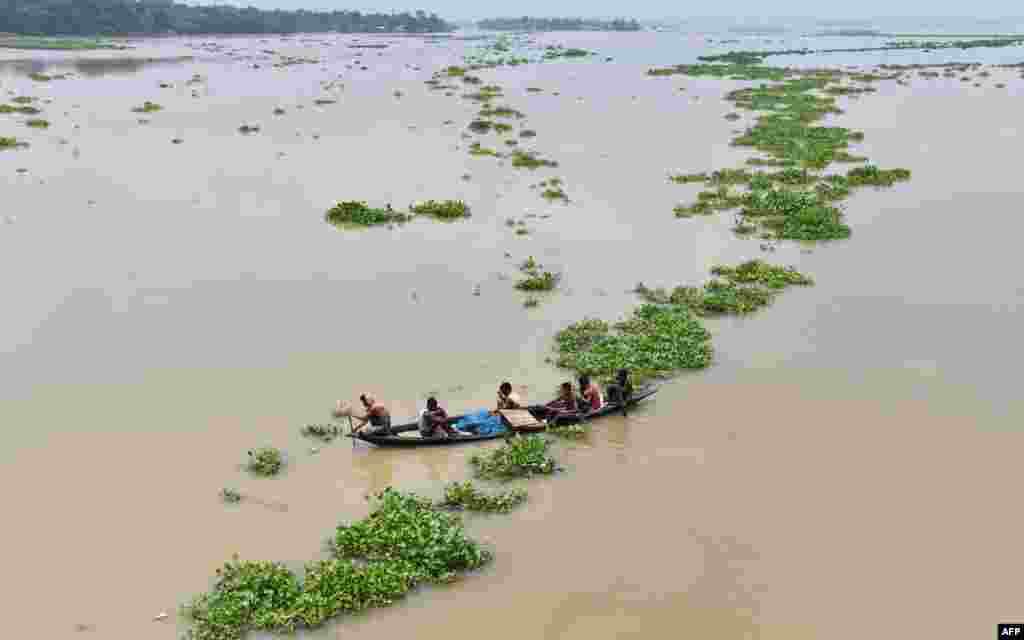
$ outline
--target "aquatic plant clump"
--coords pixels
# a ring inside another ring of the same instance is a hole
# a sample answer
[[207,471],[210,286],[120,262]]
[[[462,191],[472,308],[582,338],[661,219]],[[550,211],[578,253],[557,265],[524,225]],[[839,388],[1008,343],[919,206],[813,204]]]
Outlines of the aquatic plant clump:
[[50,122],[44,119],[30,119],[25,122],[25,125],[29,127],[34,128],[44,129],[50,127]]
[[429,499],[388,489],[376,496],[379,505],[367,518],[351,525],[339,526],[333,540],[333,551],[337,557],[357,559],[371,563],[386,561],[407,563],[415,582],[447,582],[455,578],[457,572],[477,569],[491,560],[491,554],[466,537],[461,521],[456,515],[436,510]]
[[143,105],[133,108],[132,111],[136,113],[152,113],[157,112],[162,110],[164,108],[162,106],[156,103],[148,101],[144,101]]
[[526,276],[517,282],[515,286],[517,289],[525,291],[551,291],[557,286],[560,276],[548,271],[543,271],[543,266],[537,263],[531,255],[520,267],[520,271]]
[[774,265],[755,259],[740,264],[735,267],[720,265],[713,266],[711,270],[712,274],[733,282],[747,284],[759,284],[774,289],[781,289],[791,285],[813,285],[813,279],[797,271],[791,267],[785,267]]
[[249,459],[246,468],[254,474],[266,477],[277,475],[283,467],[283,453],[278,449],[270,447],[263,448],[248,452]]
[[479,512],[508,513],[527,500],[528,494],[524,489],[515,489],[493,495],[489,495],[475,487],[471,481],[466,481],[462,483],[455,482],[446,486],[444,490],[444,496],[438,506],[445,508],[456,508]]
[[618,369],[627,368],[633,372],[635,383],[687,369],[700,369],[709,365],[712,357],[710,334],[687,307],[645,304],[635,310],[630,318],[613,325],[598,319],[584,319],[556,333],[557,366],[605,380],[611,380]]
[[324,424],[307,424],[302,427],[300,434],[306,437],[319,439],[324,442],[330,442],[337,438],[341,435],[341,431],[337,425]]
[[326,219],[329,223],[339,226],[365,227],[407,222],[410,216],[406,214],[394,211],[389,208],[371,208],[363,201],[341,201],[327,212]]
[[558,166],[557,162],[539,158],[537,154],[532,152],[526,152],[517,150],[512,153],[512,163],[513,167],[520,168],[535,169],[545,167],[549,167],[553,168]]
[[546,432],[558,437],[568,439],[583,439],[588,435],[589,431],[587,426],[579,424],[571,424],[567,425],[549,425]]
[[230,504],[236,504],[242,501],[242,495],[237,491],[229,488],[225,488],[220,491],[220,496],[223,502]]
[[0,104],[0,114],[7,114],[16,113],[26,115],[35,115],[41,113],[41,110],[35,107],[24,104],[19,104],[18,106],[14,106],[5,104]]
[[19,142],[16,138],[10,137],[0,137],[0,150],[5,149],[10,149],[23,147],[28,146],[27,143]]
[[410,211],[415,214],[424,215],[443,220],[454,220],[466,218],[470,216],[470,211],[466,203],[460,200],[453,200],[439,201],[429,200],[421,203],[414,204],[410,207]]
[[483,454],[479,453],[473,454],[469,460],[479,477],[486,478],[507,479],[537,475],[549,475],[558,470],[557,461],[547,453],[551,443],[539,435],[515,435],[500,447]]
[[332,558],[307,564],[303,581],[279,563],[242,561],[236,556],[217,571],[217,580],[209,593],[198,595],[182,611],[192,624],[188,637],[194,640],[239,640],[251,631],[291,633],[302,627],[314,628],[337,616],[390,605],[404,597],[419,584],[451,582],[462,572],[475,570],[490,562],[493,555],[466,536],[459,516],[437,508],[427,499],[410,494],[403,494],[389,488],[374,497],[378,504],[368,517],[353,524],[339,526],[331,541]]
[[893,186],[896,182],[909,180],[912,173],[908,170],[899,168],[887,170],[883,170],[873,165],[868,165],[850,170],[846,176],[848,181],[851,186]]

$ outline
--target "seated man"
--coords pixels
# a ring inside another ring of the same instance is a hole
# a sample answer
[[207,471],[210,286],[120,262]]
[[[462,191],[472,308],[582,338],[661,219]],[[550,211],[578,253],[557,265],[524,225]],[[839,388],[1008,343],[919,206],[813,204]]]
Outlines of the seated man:
[[550,420],[555,419],[561,416],[575,415],[577,412],[576,400],[573,388],[571,382],[565,382],[561,384],[558,398],[541,407],[531,407],[531,412],[537,417]]
[[436,398],[431,397],[427,400],[426,409],[422,414],[420,431],[422,437],[427,438],[434,437],[443,433],[450,437],[462,434],[449,423],[449,417],[447,413],[439,404]]
[[497,404],[495,412],[507,409],[520,409],[524,408],[520,397],[512,390],[512,386],[507,380],[499,386],[497,397]]
[[624,405],[628,403],[633,393],[633,386],[628,369],[623,369],[617,370],[615,382],[609,385],[607,391],[608,402],[620,405]]
[[585,403],[585,410],[591,412],[599,410],[604,404],[603,395],[599,385],[591,380],[588,375],[584,375],[579,378],[579,382],[581,395]]

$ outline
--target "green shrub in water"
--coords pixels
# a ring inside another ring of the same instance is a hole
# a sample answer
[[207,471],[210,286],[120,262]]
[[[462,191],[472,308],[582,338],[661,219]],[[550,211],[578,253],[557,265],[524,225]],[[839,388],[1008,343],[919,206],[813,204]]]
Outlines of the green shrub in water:
[[247,469],[253,473],[266,477],[277,475],[283,466],[283,457],[282,452],[278,449],[270,447],[263,448],[248,452],[249,460],[247,464]]
[[515,435],[500,447],[485,453],[477,453],[472,455],[469,460],[474,467],[478,476],[485,478],[507,479],[537,475],[553,474],[558,468],[557,461],[547,453],[551,443],[539,435]]
[[462,483],[455,482],[446,486],[444,490],[444,497],[438,506],[445,508],[461,508],[469,511],[499,513],[507,513],[526,501],[528,493],[522,489],[515,489],[493,495],[489,495],[475,487],[471,481],[466,481]]
[[28,127],[44,129],[49,127],[50,125],[49,121],[42,119],[28,119],[25,123]]

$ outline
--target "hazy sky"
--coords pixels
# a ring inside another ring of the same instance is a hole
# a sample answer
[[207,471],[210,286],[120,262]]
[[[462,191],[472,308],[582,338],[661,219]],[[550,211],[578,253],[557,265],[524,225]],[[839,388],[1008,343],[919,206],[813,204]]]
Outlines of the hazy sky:
[[[522,0],[512,3],[484,3],[467,0],[355,0],[348,2],[342,0],[183,0],[192,4],[227,4],[239,6],[253,6],[265,9],[279,8],[320,10],[351,9],[386,12],[421,9],[454,19],[516,15],[604,17],[625,16],[641,19],[692,16],[714,16],[723,6],[710,3],[692,5],[664,0],[635,0],[631,2],[600,0]],[[965,16],[995,19],[1024,13],[1019,2],[1011,0],[976,0],[966,5],[963,1],[941,0],[861,0],[856,6],[856,15],[851,15],[850,8],[839,3],[816,0],[775,0],[769,4],[750,0],[736,0],[728,5],[732,15],[754,17],[814,16],[825,18],[849,18],[899,16]]]

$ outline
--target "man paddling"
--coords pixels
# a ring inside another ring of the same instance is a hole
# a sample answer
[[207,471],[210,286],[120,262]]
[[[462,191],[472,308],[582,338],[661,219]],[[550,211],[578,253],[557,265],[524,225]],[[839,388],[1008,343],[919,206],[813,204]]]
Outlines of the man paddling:
[[367,412],[363,415],[351,415],[351,411],[343,406],[339,400],[334,415],[335,417],[350,416],[361,423],[353,428],[353,433],[358,433],[369,423],[372,428],[369,432],[370,435],[391,435],[391,415],[387,408],[376,400],[374,396],[365,393],[360,395],[359,399]]

